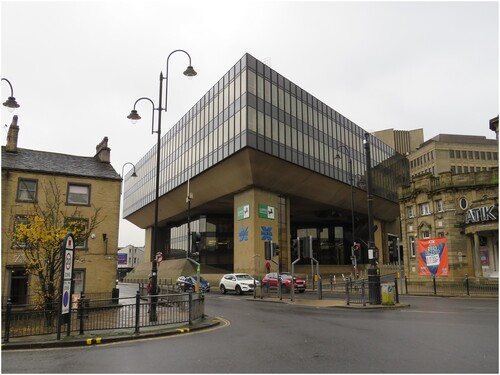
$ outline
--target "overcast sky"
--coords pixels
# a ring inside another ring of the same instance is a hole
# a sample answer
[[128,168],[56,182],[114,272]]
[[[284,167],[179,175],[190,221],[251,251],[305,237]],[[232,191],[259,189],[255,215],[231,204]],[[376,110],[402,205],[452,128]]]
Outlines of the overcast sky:
[[[499,15],[498,2],[405,2],[215,1],[133,1],[1,1],[1,77],[9,79],[20,107],[15,113],[19,116],[19,147],[93,157],[97,144],[107,135],[111,152],[111,163],[120,175],[125,162],[136,163],[157,141],[151,133],[151,106],[144,102],[138,108],[144,119],[133,126],[126,117],[137,98],[147,95],[157,104],[160,71],[165,72],[167,55],[176,48],[188,51],[198,75],[190,81],[182,75],[188,61],[184,54],[176,54],[169,61],[168,113],[163,115],[162,132],[166,132],[247,52],[271,67],[366,130],[373,131],[391,128],[402,130],[423,128],[425,140],[441,133],[478,135],[495,138],[487,123],[499,113]],[[119,245],[144,246],[144,232],[122,219],[120,227]],[[2,106],[2,146],[6,143],[7,126],[11,123],[12,115]],[[10,95],[9,86],[2,81],[2,103]]]

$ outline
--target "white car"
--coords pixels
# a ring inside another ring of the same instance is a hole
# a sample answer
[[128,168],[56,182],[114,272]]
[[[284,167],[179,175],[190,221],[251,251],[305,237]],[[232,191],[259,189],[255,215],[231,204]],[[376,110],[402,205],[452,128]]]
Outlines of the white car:
[[232,274],[227,274],[222,277],[219,284],[220,290],[222,294],[226,294],[228,290],[229,291],[234,291],[238,294],[242,294],[245,292],[254,292],[254,285],[258,286],[260,282],[256,280],[251,276],[245,273],[234,273]]

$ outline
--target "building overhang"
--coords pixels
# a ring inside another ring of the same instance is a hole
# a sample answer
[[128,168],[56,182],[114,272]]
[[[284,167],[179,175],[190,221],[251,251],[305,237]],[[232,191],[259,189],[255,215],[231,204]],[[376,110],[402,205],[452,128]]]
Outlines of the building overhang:
[[[321,221],[327,216],[334,216],[339,213],[351,213],[351,189],[350,185],[260,151],[247,147],[194,177],[190,179],[190,190],[193,196],[191,203],[191,217],[201,214],[224,215],[234,212],[233,201],[234,194],[253,188],[258,188],[288,197],[290,201],[291,217],[300,217],[302,221]],[[159,198],[159,225],[185,221],[187,206],[186,200],[187,192],[187,182]],[[373,208],[375,218],[390,222],[399,218],[399,204],[374,195]],[[141,228],[153,227],[154,221],[154,202],[151,203],[124,218]],[[354,187],[354,212],[367,215],[367,200],[366,191]]]

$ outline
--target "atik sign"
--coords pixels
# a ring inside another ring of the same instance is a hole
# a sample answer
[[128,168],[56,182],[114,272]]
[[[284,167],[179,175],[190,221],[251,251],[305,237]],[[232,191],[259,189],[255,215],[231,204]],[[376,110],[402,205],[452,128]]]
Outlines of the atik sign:
[[418,240],[418,252],[419,274],[423,276],[448,276],[449,272],[447,242],[445,238],[436,238],[432,239],[428,239]]

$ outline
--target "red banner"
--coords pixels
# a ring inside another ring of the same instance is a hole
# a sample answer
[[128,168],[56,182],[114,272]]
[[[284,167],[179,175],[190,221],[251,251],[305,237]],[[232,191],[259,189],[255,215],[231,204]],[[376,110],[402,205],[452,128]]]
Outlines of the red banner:
[[448,251],[446,238],[435,238],[431,239],[418,240],[418,252],[419,274],[423,276],[449,276]]

